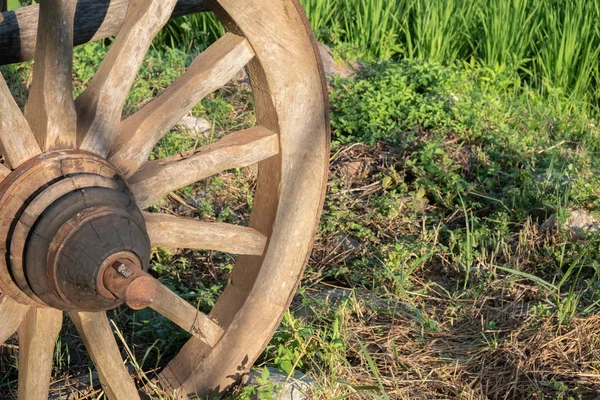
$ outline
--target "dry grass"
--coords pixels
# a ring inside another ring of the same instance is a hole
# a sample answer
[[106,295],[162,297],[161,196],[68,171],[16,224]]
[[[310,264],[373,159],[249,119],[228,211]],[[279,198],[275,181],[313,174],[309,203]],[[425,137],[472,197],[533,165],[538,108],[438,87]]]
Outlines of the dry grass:
[[[501,297],[496,293],[491,297],[484,295],[476,300],[451,299],[429,288],[430,295],[419,296],[410,306],[422,310],[423,316],[443,321],[433,329],[427,329],[406,314],[410,312],[401,301],[374,301],[368,294],[365,301],[361,296],[365,293],[357,292],[344,317],[344,325],[349,345],[346,355],[350,365],[339,364],[338,378],[356,387],[378,386],[378,380],[370,367],[360,344],[364,344],[375,363],[388,396],[397,399],[533,399],[558,398],[570,388],[582,399],[597,399],[600,392],[600,315],[574,319],[569,325],[559,329],[554,318],[542,319],[529,311],[533,305],[527,301],[535,287],[517,285],[514,290]],[[347,387],[331,384],[327,377],[322,377],[323,393],[318,397],[333,398],[345,391]],[[494,321],[494,328],[490,327],[489,321]]]

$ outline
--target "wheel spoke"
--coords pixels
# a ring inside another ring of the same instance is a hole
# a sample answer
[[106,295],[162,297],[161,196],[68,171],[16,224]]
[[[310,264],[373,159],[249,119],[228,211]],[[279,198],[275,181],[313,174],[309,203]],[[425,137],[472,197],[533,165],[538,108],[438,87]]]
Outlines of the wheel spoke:
[[171,216],[164,214],[144,213],[148,233],[153,247],[163,247],[172,249],[181,248],[199,250],[212,250],[241,255],[262,255],[267,241],[267,237],[252,228],[222,223],[209,223]]
[[6,178],[11,172],[11,170],[4,165],[0,164],[0,182]]
[[32,84],[25,115],[41,148],[45,150],[76,148],[76,115],[73,98],[72,70],[73,52],[73,28],[75,11],[77,0],[40,0],[38,33]]
[[132,85],[145,55],[149,49],[152,39],[168,20],[177,1],[173,0],[131,0],[129,6],[125,20],[119,34],[112,45],[107,55],[89,86],[76,101],[78,120],[77,135],[81,143],[80,148],[105,157],[112,146],[117,133],[125,100]]
[[149,307],[161,314],[203,342],[214,347],[223,335],[224,331],[213,319],[198,310],[150,275],[140,269],[134,269],[122,264],[106,270],[104,277],[104,285],[114,296],[123,301],[130,307],[137,310]]
[[41,153],[40,148],[27,122],[15,101],[3,77],[0,72],[0,110],[2,110],[0,114],[0,140],[5,158],[12,167],[16,168],[27,160]]
[[19,367],[18,396],[19,400],[47,400],[52,370],[52,366],[55,344],[62,325],[62,312],[54,309],[41,309],[32,308],[28,312],[19,329]]
[[138,172],[131,177],[130,183],[138,204],[143,209],[155,203],[172,191],[199,181],[224,170],[248,166],[277,155],[279,151],[279,144],[277,134],[263,127],[256,127],[230,134],[215,144],[206,146],[198,150],[146,163]]
[[88,351],[96,367],[104,390],[107,396],[111,400],[118,400],[123,399],[134,400],[140,398],[137,390],[133,381],[124,365],[119,348],[115,340],[113,332],[105,312],[90,313],[86,312],[72,312],[70,316],[83,340]]
[[212,347],[214,347],[224,333],[223,329],[213,320],[205,314],[201,313],[193,306],[163,285],[157,281],[157,295],[155,300],[151,306],[151,308],[164,316],[198,339],[206,343]]
[[30,307],[21,304],[4,295],[0,297],[0,321],[2,321],[0,325],[0,344],[4,343],[5,341],[17,331],[26,314]]
[[204,97],[215,90],[223,86],[255,56],[247,41],[242,37],[228,33],[196,58],[185,74],[173,84],[163,93],[138,112],[121,123],[115,149],[111,152],[111,160],[127,177],[131,176],[148,158],[154,147],[164,134],[172,128]]

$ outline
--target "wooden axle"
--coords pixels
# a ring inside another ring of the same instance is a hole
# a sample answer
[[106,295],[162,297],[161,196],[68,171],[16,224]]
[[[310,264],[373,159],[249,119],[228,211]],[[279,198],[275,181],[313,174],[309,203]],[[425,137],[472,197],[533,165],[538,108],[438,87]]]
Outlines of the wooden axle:
[[130,261],[130,257],[125,256],[121,259],[113,261],[104,271],[99,283],[101,287],[97,290],[101,293],[108,290],[113,296],[122,301],[134,310],[138,310],[149,307],[163,315],[198,339],[214,347],[223,335],[224,331],[214,320],[199,311],[146,272],[138,265]]
[[[78,0],[75,13],[74,30],[74,46],[79,45],[113,36],[120,32],[131,0]],[[15,11],[3,12],[0,18],[0,65],[15,63],[34,59],[37,38],[39,5],[34,5],[19,9]],[[179,0],[171,17],[176,17],[200,12],[207,11],[206,0]]]

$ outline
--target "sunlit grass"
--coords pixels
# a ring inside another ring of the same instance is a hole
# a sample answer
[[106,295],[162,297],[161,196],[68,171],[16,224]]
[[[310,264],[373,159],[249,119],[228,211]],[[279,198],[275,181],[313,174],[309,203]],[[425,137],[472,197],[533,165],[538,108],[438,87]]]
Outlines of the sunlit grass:
[[540,89],[556,89],[578,100],[591,101],[596,107],[600,98],[597,84],[599,80],[598,62],[600,51],[600,28],[596,22],[600,17],[600,0],[548,1],[534,0],[301,0],[306,9],[313,28],[321,40],[347,51],[351,57],[359,57],[368,61],[387,60],[397,58],[416,58],[444,63],[448,65],[463,61],[474,62],[495,70],[507,68],[517,70],[522,78]]
[[[600,74],[598,63],[600,52],[600,0],[318,0],[301,0],[313,29],[320,40],[335,47],[348,57],[372,61],[381,61],[400,58],[415,58],[439,62],[448,65],[464,62],[475,63],[494,70],[505,69],[514,70],[526,81],[549,94],[557,90],[579,102],[591,103],[596,108],[600,103]],[[153,43],[176,48],[206,47],[223,34],[224,29],[212,13],[203,13],[179,18],[170,22]],[[9,0],[9,9],[18,7],[20,0]]]

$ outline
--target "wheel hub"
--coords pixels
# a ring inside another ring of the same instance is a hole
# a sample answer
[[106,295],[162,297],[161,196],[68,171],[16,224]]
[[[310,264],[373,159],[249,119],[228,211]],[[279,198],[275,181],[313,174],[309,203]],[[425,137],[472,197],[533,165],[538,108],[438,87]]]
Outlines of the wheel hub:
[[143,217],[125,181],[115,167],[105,160],[87,152],[77,151],[56,151],[42,154],[19,167],[0,184],[0,248],[6,257],[0,257],[0,290],[21,302],[47,306],[67,311],[98,311],[111,309],[122,303],[103,287],[102,278],[105,270],[116,263],[147,270],[149,262],[150,244]]

